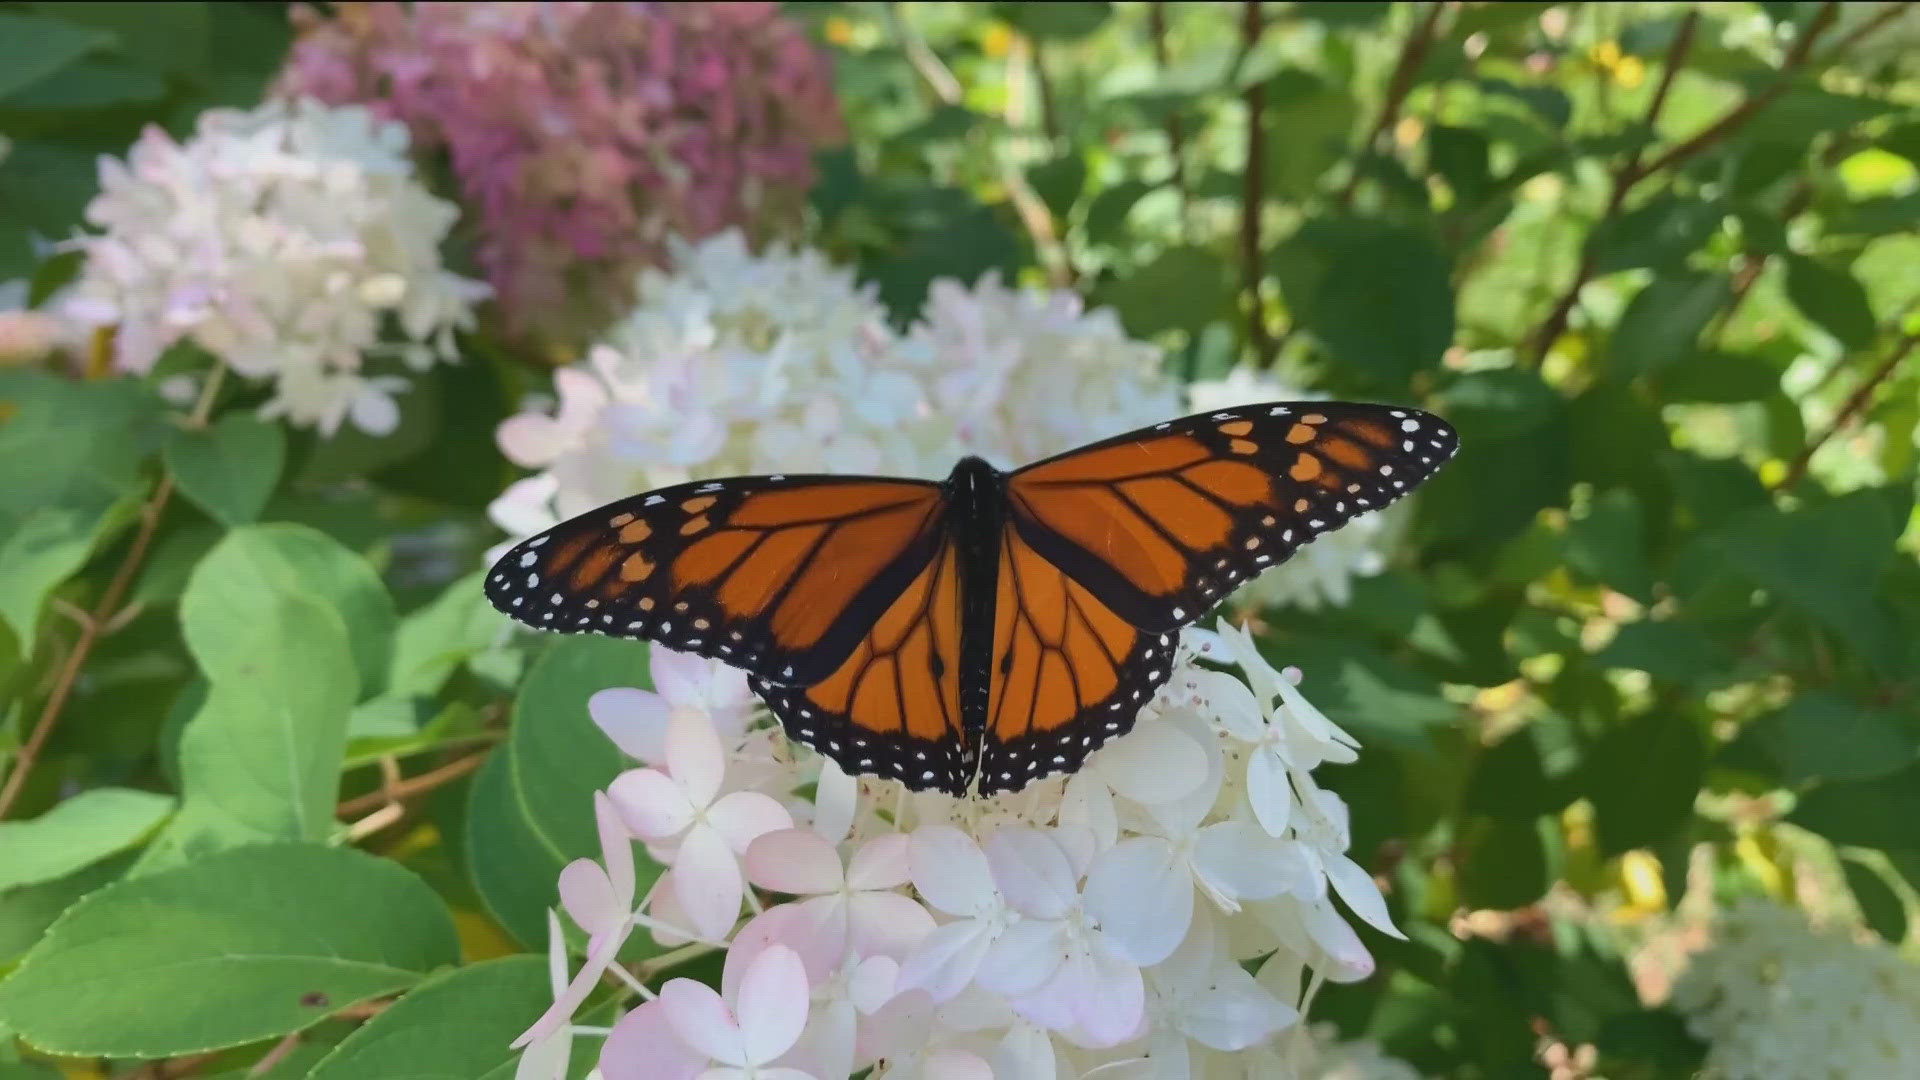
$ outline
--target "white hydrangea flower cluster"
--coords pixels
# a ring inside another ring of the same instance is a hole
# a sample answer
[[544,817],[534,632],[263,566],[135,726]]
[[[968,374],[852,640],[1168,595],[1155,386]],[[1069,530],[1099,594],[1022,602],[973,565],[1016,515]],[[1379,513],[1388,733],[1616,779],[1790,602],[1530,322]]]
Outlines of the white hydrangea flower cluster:
[[[1293,1040],[1289,1045],[1295,1051],[1286,1063],[1299,1080],[1423,1080],[1420,1072],[1410,1064],[1387,1053],[1376,1043],[1369,1040],[1340,1041],[1332,1024],[1318,1024],[1311,1028],[1310,1037]],[[1273,1073],[1261,1073],[1257,1075],[1288,1075],[1277,1068]]]
[[170,344],[190,339],[244,376],[274,381],[266,412],[331,435],[345,420],[375,435],[393,430],[399,414],[393,395],[408,386],[405,377],[367,373],[367,360],[390,355],[415,372],[457,357],[452,332],[471,323],[473,306],[488,290],[443,268],[439,246],[459,214],[454,205],[431,195],[414,176],[405,127],[379,120],[362,107],[327,107],[311,101],[271,101],[249,111],[211,110],[201,115],[194,136],[181,144],[157,127],[145,131],[124,162],[108,158],[100,163],[101,189],[85,216],[101,233],[77,240],[86,264],[65,306],[67,315],[86,324],[115,327],[116,366],[144,374]]
[[[1406,517],[1406,500],[1357,516],[1337,530],[1319,537],[1286,560],[1238,589],[1232,602],[1248,609],[1297,607],[1309,610],[1346,606],[1351,600],[1353,579],[1381,573]],[[1303,390],[1267,373],[1242,366],[1220,379],[1196,381],[1189,388],[1189,406],[1194,412],[1211,411],[1264,401],[1325,399],[1325,394]]]
[[[597,725],[638,764],[595,796],[603,857],[573,862],[558,879],[562,906],[589,938],[584,965],[569,978],[558,922],[553,927],[556,1002],[522,1037],[521,1080],[562,1077],[578,1037],[571,1016],[608,973],[627,981],[638,1000],[604,1039],[597,1065],[605,1080],[690,1080],[697,1076],[837,1080],[871,1067],[876,1080],[1111,1075],[1143,1078],[1293,1076],[1297,1025],[1320,984],[1365,978],[1374,962],[1344,912],[1398,937],[1375,880],[1348,855],[1347,806],[1313,779],[1318,765],[1355,761],[1356,742],[1299,695],[1296,672],[1274,670],[1240,629],[1185,631],[1175,673],[1129,734],[1100,749],[1080,772],[988,800],[961,800],[844,774],[830,761],[787,744],[736,668],[655,648],[654,690],[603,690],[589,703]],[[726,950],[719,989],[676,978],[655,992],[614,961],[629,936],[643,928],[663,946]],[[636,882],[635,841],[665,870],[643,893]]]
[[1881,942],[1863,944],[1838,927],[1816,930],[1801,912],[1767,900],[1745,898],[1717,916],[1713,944],[1694,956],[1673,987],[1671,1003],[1688,1017],[1692,1033],[1709,1043],[1708,1071],[1727,1080],[1828,1080],[1835,1077],[1920,1077],[1920,1044],[1913,1036],[1920,1027],[1920,970]]

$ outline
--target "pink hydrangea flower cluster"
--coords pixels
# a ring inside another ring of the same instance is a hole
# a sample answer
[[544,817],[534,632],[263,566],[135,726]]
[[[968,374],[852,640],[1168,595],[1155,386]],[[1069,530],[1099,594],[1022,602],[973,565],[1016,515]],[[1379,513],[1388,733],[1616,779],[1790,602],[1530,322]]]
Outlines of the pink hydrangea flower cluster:
[[700,238],[734,225],[760,235],[794,218],[813,179],[812,152],[844,134],[828,64],[774,3],[402,3],[337,3],[332,20],[302,14],[303,29],[280,80],[281,92],[366,105],[407,125],[420,151],[443,155],[477,231],[477,256],[494,286],[507,326],[577,343],[627,302],[636,269],[663,260],[668,236]]
[[[1298,671],[1272,669],[1242,629],[1186,630],[1176,671],[1130,733],[1099,751],[1080,772],[989,800],[962,800],[847,775],[830,761],[787,743],[735,668],[655,648],[654,691],[607,689],[589,702],[596,723],[637,765],[595,796],[603,855],[566,866],[557,886],[566,913],[588,936],[584,964],[571,976],[557,919],[552,928],[555,1004],[521,1036],[521,1080],[563,1077],[577,1039],[604,1034],[597,1065],[603,1080],[838,1080],[868,1068],[875,1079],[1091,1076],[1146,1077],[1285,1075],[1307,1049],[1298,1023],[1321,983],[1367,977],[1374,962],[1348,918],[1398,937],[1376,881],[1348,855],[1347,807],[1313,780],[1318,765],[1354,761],[1357,743],[1298,693]],[[665,948],[726,951],[718,988],[676,978],[653,990],[615,960],[630,935],[643,930]],[[572,1014],[608,976],[624,980],[637,1000],[610,1030],[573,1027]],[[637,842],[662,870],[643,892],[632,846]]]

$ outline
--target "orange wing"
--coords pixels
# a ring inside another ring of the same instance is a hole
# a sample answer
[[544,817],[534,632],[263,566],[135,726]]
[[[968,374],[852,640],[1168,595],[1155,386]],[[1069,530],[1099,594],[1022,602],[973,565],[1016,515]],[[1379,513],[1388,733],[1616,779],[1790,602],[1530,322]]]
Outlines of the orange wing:
[[1445,420],[1408,408],[1338,402],[1290,402],[1265,404],[1198,415],[1131,433],[1018,470],[1007,483],[1014,525],[1033,549],[1090,590],[1122,618],[1146,631],[1166,631],[1194,622],[1241,582],[1288,558],[1299,547],[1367,511],[1385,506],[1425,480],[1457,450],[1457,436]]
[[965,791],[973,772],[974,752],[961,721],[960,676],[961,595],[956,553],[951,543],[943,541],[931,560],[883,612],[840,665],[821,681],[807,686],[780,686],[755,678],[750,683],[781,720],[789,736],[836,760],[846,772],[900,779],[914,789],[939,788],[957,794]]
[[1396,499],[1430,476],[1458,447],[1453,429],[1439,418],[1413,409],[1337,402],[1271,403],[1188,417],[1110,439],[1016,471],[1007,482],[1009,517],[1001,541],[988,715],[980,759],[981,794],[1013,790],[1050,773],[1075,771],[1090,751],[1130,730],[1139,709],[1169,675],[1174,631],[1201,618],[1226,593],[1325,532]]
[[770,682],[789,686],[814,682],[833,673],[926,572],[944,543],[944,503],[939,486],[921,481],[833,476],[742,477],[680,485],[616,501],[512,547],[489,572],[485,591],[495,607],[519,621],[543,629],[641,638],[726,661]]
[[996,593],[991,676],[980,770],[982,796],[1017,789],[1046,774],[1075,771],[1090,751],[1129,730],[1138,711],[1169,673],[1173,638],[1170,634],[1143,631],[1126,621],[1085,587],[1039,554],[1010,526],[1002,529]]

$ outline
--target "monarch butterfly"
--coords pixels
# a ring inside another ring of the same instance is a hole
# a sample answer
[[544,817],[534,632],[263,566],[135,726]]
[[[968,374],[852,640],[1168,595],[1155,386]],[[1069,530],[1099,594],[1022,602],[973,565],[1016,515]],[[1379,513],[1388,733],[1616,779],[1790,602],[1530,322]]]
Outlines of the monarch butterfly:
[[1436,416],[1404,407],[1320,401],[1268,403],[1200,414],[1117,436],[1004,474],[977,456],[961,459],[945,482],[823,474],[739,477],[667,487],[608,504],[513,546],[489,572],[485,593],[499,610],[536,628],[646,639],[742,667],[790,737],[834,759],[846,772],[896,778],[912,789],[990,795],[1077,768],[1094,749],[1130,730],[1138,710],[1169,675],[1175,635],[1239,584],[1360,513],[1386,505],[1431,476],[1458,448],[1456,432]]

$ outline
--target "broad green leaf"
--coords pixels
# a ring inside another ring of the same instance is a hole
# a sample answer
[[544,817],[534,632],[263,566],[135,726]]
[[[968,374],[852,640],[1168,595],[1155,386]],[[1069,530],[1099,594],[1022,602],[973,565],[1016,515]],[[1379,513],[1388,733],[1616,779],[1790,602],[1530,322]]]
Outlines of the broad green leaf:
[[26,516],[0,543],[0,615],[22,642],[32,642],[49,594],[84,566],[96,542],[96,534],[112,522],[97,520],[82,512],[60,507],[45,507]]
[[1920,818],[1920,765],[1909,764],[1900,771],[1867,780],[1824,783],[1803,794],[1787,820],[1821,835],[1836,845],[1850,845],[1884,850],[1914,847],[1913,823]]
[[281,427],[243,412],[227,415],[207,430],[176,429],[165,446],[166,465],[183,493],[229,527],[256,521],[278,480],[285,457],[285,438]]
[[1870,661],[1883,667],[1896,662],[1900,646],[1898,631],[1879,592],[1878,583],[1892,559],[1897,531],[1884,501],[1871,491],[1860,491],[1823,505],[1786,512],[1764,505],[1730,520],[1718,531],[1717,546],[1731,568],[1847,637]]
[[434,694],[463,660],[490,647],[499,635],[503,618],[487,603],[481,589],[485,571],[477,571],[450,584],[443,593],[422,608],[402,618],[394,638],[390,682],[386,693],[395,696]]
[[189,646],[202,661],[244,649],[243,639],[252,634],[252,613],[271,596],[298,593],[331,607],[343,623],[359,677],[358,693],[362,698],[376,695],[384,686],[393,648],[393,634],[397,617],[391,597],[367,561],[323,533],[303,525],[276,523],[235,528],[195,569],[181,604]]
[[198,574],[181,605],[187,640],[210,683],[203,703],[181,734],[179,753],[183,795],[182,809],[142,863],[143,872],[228,847],[279,840],[323,840],[335,830],[333,815],[356,681],[345,629],[335,611],[305,593],[277,591],[270,585],[239,611],[204,599],[205,578]]
[[1653,582],[1646,557],[1647,531],[1645,516],[1638,499],[1630,489],[1615,488],[1597,497],[1585,515],[1569,524],[1564,551],[1568,566],[1580,574],[1644,602],[1650,602]]
[[1157,185],[1135,179],[1126,179],[1100,190],[1089,203],[1083,225],[1086,239],[1095,243],[1110,243],[1119,239],[1129,213],[1144,195],[1156,189]]
[[[513,1076],[518,1054],[508,1046],[552,1002],[545,959],[540,956],[505,957],[444,972],[428,979],[341,1042],[307,1076],[307,1080],[505,1080]],[[585,1056],[591,1044],[581,1043],[574,1055]]]
[[1551,829],[1557,838],[1557,824],[1550,819],[1514,817],[1473,817],[1462,822],[1455,857],[1458,863],[1457,880],[1461,901],[1468,907],[1507,910],[1527,905],[1543,896],[1552,881],[1545,835]]
[[194,1053],[271,1038],[308,1027],[347,1006],[408,988],[436,967],[458,961],[459,945],[450,914],[430,889],[399,865],[352,850],[308,845],[272,845],[227,851],[154,875],[119,882],[88,896],[65,913],[0,988],[0,1018],[38,1050],[72,1056],[150,1058]]
[[1305,675],[1304,692],[1329,717],[1355,735],[1365,745],[1375,741],[1421,747],[1428,744],[1427,728],[1457,722],[1458,708],[1440,696],[1438,682],[1362,642],[1354,640],[1299,636],[1285,641],[1261,642],[1262,651],[1278,665],[1297,665]]
[[1324,345],[1337,366],[1380,383],[1399,386],[1418,371],[1437,366],[1454,335],[1454,303],[1448,262],[1429,233],[1417,228],[1354,218],[1329,218],[1308,222],[1275,250],[1269,263],[1294,319]]
[[1706,749],[1696,724],[1686,715],[1669,712],[1649,712],[1608,730],[1590,753],[1584,787],[1594,807],[1598,846],[1604,857],[1653,844],[1677,834],[1688,823],[1706,765]]
[[1485,133],[1476,129],[1436,124],[1427,130],[1427,150],[1430,169],[1444,177],[1454,192],[1457,203],[1470,205],[1480,200],[1492,185],[1489,139]]
[[1097,300],[1116,309],[1129,333],[1146,338],[1168,330],[1183,330],[1193,334],[1210,321],[1230,315],[1229,268],[1216,253],[1200,247],[1173,247],[1160,252],[1152,261],[1099,291]]
[[1604,220],[1588,240],[1596,276],[1642,267],[1663,269],[1677,265],[1702,246],[1719,228],[1726,210],[1718,204],[1666,192],[1615,218]]
[[1709,321],[1731,298],[1731,285],[1724,274],[1681,271],[1658,277],[1634,296],[1621,316],[1607,348],[1611,370],[1625,377],[1654,373],[1688,357]]
[[210,64],[210,5],[202,0],[175,0],[159,5],[133,0],[95,0],[80,4],[43,0],[33,5],[41,11],[112,35],[118,52],[155,71],[195,78],[204,77]]
[[[82,383],[59,379],[35,370],[0,370],[0,442],[0,461],[32,464],[31,468],[13,468],[0,488],[0,535],[10,534],[28,517],[47,508],[63,508],[91,521],[102,516],[113,504],[145,494],[139,470],[144,457],[160,437],[159,402],[150,389],[130,379]],[[10,168],[24,149],[17,145],[3,167]]]
[[[567,861],[540,839],[528,820],[524,804],[514,790],[508,755],[495,751],[476,774],[469,789],[463,840],[466,866],[475,890],[488,913],[526,949],[544,948],[547,934],[546,913],[558,903],[557,876]],[[598,857],[582,851],[581,856]]]
[[1563,810],[1579,793],[1572,781],[1579,758],[1570,724],[1551,713],[1516,730],[1478,754],[1467,777],[1461,808],[1469,813],[1531,822],[1535,817]]
[[20,886],[55,881],[138,843],[172,812],[176,801],[168,796],[124,788],[96,788],[64,800],[33,820],[0,822],[0,894]]
[[1902,770],[1920,755],[1920,735],[1891,713],[1853,702],[1826,690],[1811,690],[1801,693],[1783,707],[1751,722],[1741,736],[1754,738],[1779,767],[1782,780],[1797,786],[1813,779],[1863,780]]
[[1643,620],[1622,625],[1611,641],[1594,656],[1595,661],[1605,666],[1641,670],[1657,679],[1690,683],[1709,677],[1731,663],[1731,658],[1702,630],[1690,624],[1674,620]]
[[1658,397],[1665,403],[1709,403],[1728,404],[1760,400],[1780,391],[1780,371],[1767,361],[1755,356],[1711,350],[1702,350],[1684,361],[1660,372],[1657,383]]
[[650,687],[646,643],[598,636],[569,636],[554,641],[531,667],[514,703],[511,732],[505,748],[511,764],[514,789],[537,836],[560,858],[597,857],[599,842],[592,806],[592,792],[605,788],[624,766],[621,754],[592,722],[586,703],[599,690],[614,687]]
[[1879,871],[1854,858],[1842,857],[1841,865],[1845,878],[1866,923],[1888,943],[1898,945],[1905,940],[1909,922],[1905,904]]
[[1027,170],[1027,180],[1057,222],[1064,222],[1085,187],[1088,173],[1085,157],[1076,150],[1069,150],[1049,160],[1033,166]]
[[995,15],[1032,37],[1045,40],[1070,40],[1083,37],[1098,29],[1112,14],[1112,5],[1102,0],[1064,0],[1064,2],[1034,3],[996,3],[993,7]]
[[1314,191],[1330,168],[1347,156],[1354,137],[1358,107],[1344,85],[1328,82],[1296,68],[1287,68],[1264,83],[1263,121],[1265,129],[1265,152],[1262,176],[1271,195],[1302,199]]
[[62,19],[36,17],[0,10],[0,99],[77,61],[88,52],[113,42],[112,36]]
[[1876,321],[1865,290],[1849,271],[1802,255],[1788,254],[1787,259],[1787,294],[1802,315],[1831,334],[1848,349],[1861,349],[1872,345],[1877,336]]
[[[130,851],[107,857],[58,880],[12,889],[0,894],[0,967],[8,966],[36,945],[56,919],[78,899],[123,876],[135,862],[136,855]],[[5,1027],[4,1017],[0,1017],[0,1029]]]

